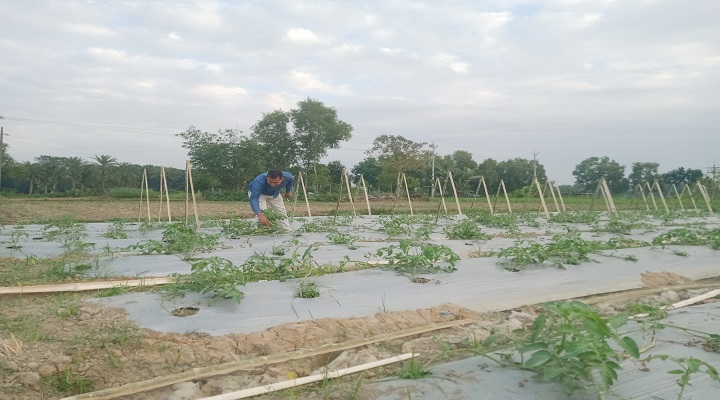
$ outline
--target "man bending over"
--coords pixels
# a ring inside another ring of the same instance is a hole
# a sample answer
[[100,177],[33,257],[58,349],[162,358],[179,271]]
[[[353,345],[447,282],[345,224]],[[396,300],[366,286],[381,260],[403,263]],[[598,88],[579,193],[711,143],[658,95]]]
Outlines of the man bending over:
[[259,175],[248,185],[248,194],[251,209],[257,217],[260,224],[264,226],[269,226],[270,222],[267,217],[263,214],[263,210],[269,205],[270,209],[282,215],[285,218],[279,222],[280,226],[287,232],[291,231],[290,225],[288,220],[283,198],[280,195],[281,188],[285,190],[284,199],[291,199],[294,182],[294,178],[291,173],[274,169]]

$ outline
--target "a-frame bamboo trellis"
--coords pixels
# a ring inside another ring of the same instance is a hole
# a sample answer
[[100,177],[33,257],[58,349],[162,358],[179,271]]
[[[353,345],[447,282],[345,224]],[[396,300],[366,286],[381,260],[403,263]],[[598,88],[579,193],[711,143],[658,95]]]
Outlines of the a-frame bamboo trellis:
[[592,211],[595,199],[600,192],[602,195],[608,212],[617,215],[617,210],[613,201],[611,193],[604,177],[602,177],[598,183],[596,190],[590,205],[590,210]]
[[294,215],[296,210],[298,198],[297,191],[298,187],[302,189],[302,193],[303,193],[307,209],[308,217],[312,223],[312,215],[306,186],[303,175],[301,170],[298,174],[298,178],[296,181],[295,189],[292,190],[295,192],[295,200],[293,206],[293,210],[292,214]]
[[493,205],[491,202],[490,197],[487,186],[484,176],[481,176],[478,182],[478,184],[475,192],[473,198],[470,208],[471,209],[473,209],[477,196],[481,187],[482,186],[486,200],[487,200],[488,206],[490,213],[494,213]]
[[194,186],[192,176],[191,165],[190,160],[186,160],[185,188],[185,226],[187,226],[189,218],[189,202],[191,196],[194,215],[196,229],[200,230],[200,223],[197,210],[195,195],[194,190]]

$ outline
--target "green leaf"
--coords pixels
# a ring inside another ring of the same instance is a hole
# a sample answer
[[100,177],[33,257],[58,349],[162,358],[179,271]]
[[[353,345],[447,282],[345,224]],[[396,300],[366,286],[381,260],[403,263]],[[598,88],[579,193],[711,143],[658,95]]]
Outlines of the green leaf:
[[627,353],[634,358],[639,358],[640,356],[639,349],[637,343],[631,338],[626,336],[617,342],[623,349]]
[[622,313],[614,316],[608,320],[608,325],[613,328],[616,329],[626,324],[629,319],[628,315]]
[[543,364],[549,361],[552,357],[552,353],[546,350],[540,350],[532,354],[532,356],[525,362],[525,366],[529,368],[534,368]]

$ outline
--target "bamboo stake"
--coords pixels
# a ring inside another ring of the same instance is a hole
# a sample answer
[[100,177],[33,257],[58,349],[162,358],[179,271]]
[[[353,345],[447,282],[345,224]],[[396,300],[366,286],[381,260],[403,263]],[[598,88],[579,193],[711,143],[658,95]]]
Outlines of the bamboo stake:
[[689,185],[686,181],[684,184],[683,190],[681,192],[681,196],[683,195],[686,189],[687,189],[689,197],[690,198],[693,205],[694,210],[698,212],[698,208],[696,203],[693,197],[693,195]]
[[494,212],[493,206],[490,199],[486,182],[483,175],[481,178],[483,186],[485,192],[485,196],[488,204],[489,209],[492,215]]
[[639,189],[646,208],[646,211],[650,211],[649,204],[648,206],[646,195],[645,197],[644,189],[641,184],[638,184],[637,188]]
[[[563,213],[564,212],[566,211],[566,207],[559,187],[560,186],[556,186],[558,197],[560,201]],[[554,180],[553,183],[554,185]]]
[[538,180],[536,176],[533,179],[533,183],[534,183],[538,191],[542,208],[543,208],[546,219],[550,218],[549,212],[546,205],[543,192],[541,188]]
[[441,183],[439,177],[435,179],[437,180],[436,181],[438,186],[438,190],[440,194],[441,199],[441,203],[445,213],[447,214],[447,208],[446,203],[444,199],[444,191]]
[[417,354],[409,353],[401,355],[357,366],[310,376],[279,382],[264,386],[241,390],[214,396],[202,398],[199,400],[233,400],[242,399],[303,385],[328,379],[337,378],[346,375],[355,373],[406,360],[417,356]]
[[189,160],[187,160],[186,168],[187,168],[190,186],[190,190],[195,218],[196,229],[200,230],[200,223],[196,204],[196,200],[194,192],[194,187],[192,175],[191,164]]
[[151,286],[162,285],[175,282],[176,278],[166,277],[156,277],[154,278],[133,279],[125,280],[102,281],[90,282],[79,282],[62,284],[23,286],[0,287],[0,295],[5,294],[49,293],[56,292],[70,292],[96,290],[124,286],[134,287],[137,286]]
[[394,215],[395,210],[397,203],[399,195],[400,189],[401,171],[398,171],[397,177],[396,180],[396,186],[394,200],[393,206],[391,212],[392,215]]
[[711,200],[708,193],[707,192],[705,187],[698,180],[697,182],[697,186],[703,197],[709,212],[712,213]]
[[143,197],[143,190],[145,194],[145,198],[147,206],[147,218],[149,223],[151,218],[150,214],[149,191],[148,183],[147,170],[143,169],[143,175],[141,185],[141,192],[139,208],[139,213],[138,222],[141,222],[142,209]]
[[601,183],[602,181],[603,188],[606,198],[606,200],[609,205],[609,209],[613,214],[617,215],[617,210],[614,204],[614,202],[612,198],[612,195],[610,191],[606,181],[604,177],[603,177]]
[[[500,184],[498,188],[498,192],[499,194],[501,187],[505,198],[509,213],[512,214],[511,204],[509,200],[509,198],[504,182],[505,181],[501,179]],[[496,193],[496,197],[497,199],[497,195]]]
[[312,223],[312,218],[311,209],[310,209],[308,196],[305,183],[302,172],[299,172],[299,184],[302,188],[303,193],[304,195],[309,218]]
[[550,190],[557,212],[560,212],[560,208],[556,197],[555,195],[554,186],[552,182],[548,179],[547,180],[547,185],[549,186]]
[[411,199],[409,192],[409,188],[407,183],[406,176],[403,172],[402,175],[402,179],[404,183],[405,187],[405,189],[409,205],[410,213],[411,217],[413,214],[414,216],[413,211]]
[[185,181],[185,193],[184,216],[184,224],[187,228],[188,223],[189,205],[189,184],[188,165],[189,161],[187,160],[186,159]]
[[349,199],[352,209],[354,218],[355,217],[357,216],[356,211],[353,200],[349,183],[349,180],[347,172],[345,168],[343,168],[342,172],[345,178],[346,186]]
[[[678,203],[682,211],[684,212],[685,210],[684,206],[682,202],[682,199],[677,189],[675,184],[673,184],[671,185],[674,191],[679,203]],[[676,209],[677,207],[673,208]]]
[[280,363],[292,360],[301,359],[364,346],[379,342],[387,341],[468,324],[472,320],[457,320],[449,322],[410,328],[373,337],[326,345],[318,348],[297,350],[290,352],[257,357],[247,360],[237,361],[206,367],[198,368],[172,375],[162,376],[90,393],[81,394],[64,398],[59,400],[82,400],[87,399],[106,400],[142,392],[186,381],[231,373],[240,370],[245,370],[267,365]]
[[[481,175],[481,179],[478,182],[478,184],[474,193],[472,202],[471,203],[470,209],[473,209],[476,199],[477,195],[478,195],[479,191],[482,181],[483,177]],[[492,213],[492,209],[491,207],[491,211]]]
[[453,179],[451,171],[448,171],[448,177],[450,181],[453,191],[458,212],[458,215],[462,216],[463,215],[461,209],[456,187],[454,183],[454,179]]
[[669,213],[669,209],[665,199],[664,195],[657,179],[656,179],[653,184],[656,188],[659,194],[659,196],[663,205],[665,209],[666,213]]
[[649,182],[645,182],[646,185],[651,199],[654,206],[655,211],[657,211],[659,210],[657,204],[655,200],[655,196],[654,196],[652,188]]
[[172,222],[171,219],[170,207],[169,198],[169,193],[168,189],[164,166],[161,166],[160,194],[160,207],[158,219],[159,223],[161,219],[162,209],[162,201],[163,187],[164,187],[167,209],[168,222]]
[[371,216],[371,209],[366,185],[364,179],[363,175],[361,173],[360,178],[360,179],[363,189],[365,200],[367,207],[368,212],[368,216]]

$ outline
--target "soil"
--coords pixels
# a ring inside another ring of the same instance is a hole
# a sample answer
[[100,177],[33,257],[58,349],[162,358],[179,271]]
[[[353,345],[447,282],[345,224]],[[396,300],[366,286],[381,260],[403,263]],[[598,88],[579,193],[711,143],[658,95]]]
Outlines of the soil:
[[[530,325],[537,314],[537,307],[480,314],[451,304],[425,309],[397,312],[380,312],[371,317],[338,319],[323,319],[282,325],[251,334],[234,334],[217,337],[199,333],[175,334],[142,329],[127,321],[124,310],[107,308],[83,300],[93,294],[65,295],[59,299],[49,295],[28,295],[3,298],[2,323],[33,339],[20,347],[7,336],[0,345],[0,398],[11,400],[57,399],[79,391],[90,391],[111,388],[151,378],[176,374],[198,368],[342,343],[378,337],[385,334],[452,321],[458,321],[457,327],[411,335],[311,357],[258,366],[229,374],[174,384],[149,391],[118,397],[126,400],[155,399],[195,399],[319,373],[322,367],[335,370],[411,352],[420,353],[419,360],[427,361],[439,352],[441,344],[455,346],[469,339],[482,340],[492,333],[507,335],[513,330]],[[668,303],[709,291],[701,288],[672,291],[673,286],[686,287],[688,283],[710,285],[719,281],[695,282],[678,275],[645,273],[642,278],[646,285],[664,288],[650,295],[642,290],[623,292],[623,298],[604,302],[602,296],[593,296],[592,303],[604,312],[617,312],[628,302],[637,300]],[[265,394],[266,399],[284,399],[290,397],[313,399],[373,398],[371,394],[363,392],[361,382],[387,376],[398,370],[398,365],[364,372],[361,379],[355,376],[338,379],[330,385],[292,389],[290,393]]]

